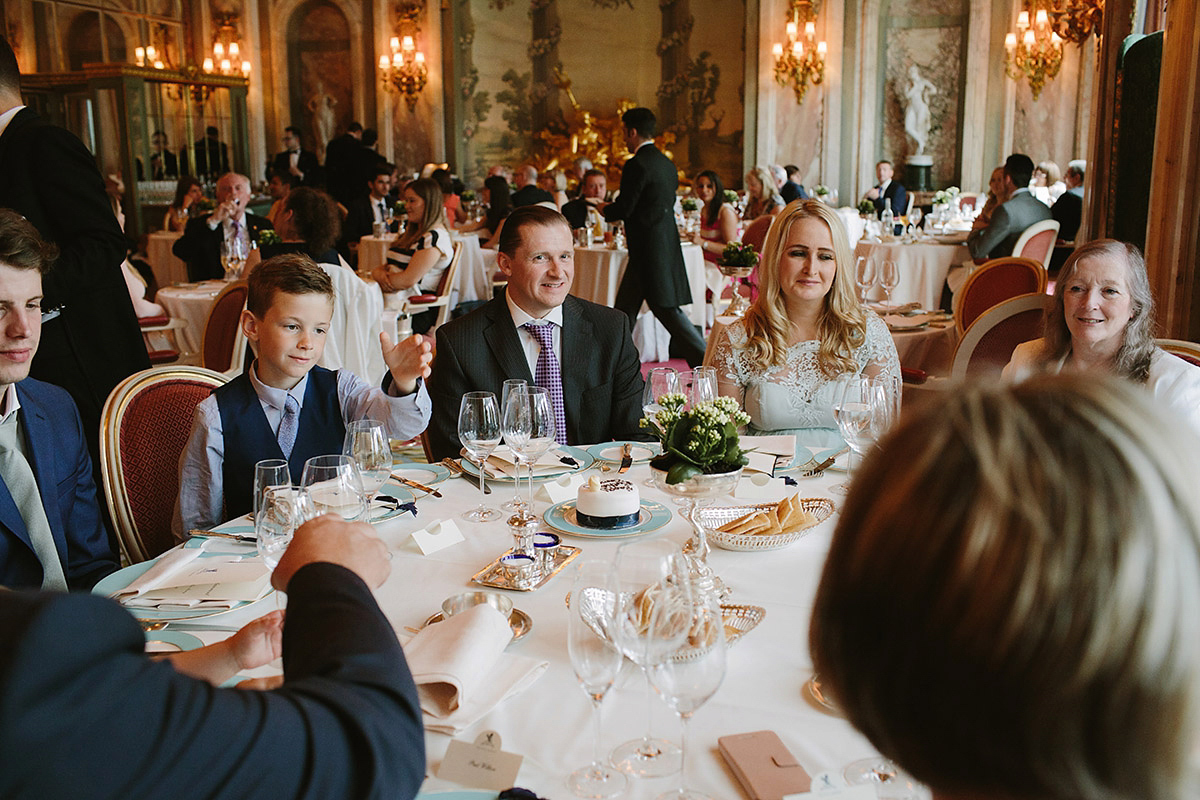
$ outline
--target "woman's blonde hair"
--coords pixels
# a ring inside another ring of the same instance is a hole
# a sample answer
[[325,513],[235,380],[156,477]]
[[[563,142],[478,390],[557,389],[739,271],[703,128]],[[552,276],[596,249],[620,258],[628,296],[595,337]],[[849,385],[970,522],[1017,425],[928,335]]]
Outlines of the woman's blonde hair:
[[858,473],[839,519],[814,604],[809,640],[814,665],[849,719],[878,748],[940,794],[1073,800],[1172,800],[1195,795],[1188,760],[1195,746],[1200,670],[1200,502],[1192,482],[1200,470],[1200,440],[1142,389],[1112,377],[1076,374],[1038,377],[1013,386],[958,386],[904,419]]
[[1115,373],[1138,383],[1144,383],[1148,380],[1150,367],[1157,348],[1154,339],[1155,318],[1153,297],[1143,256],[1135,245],[1111,239],[1100,239],[1081,245],[1070,255],[1057,276],[1053,298],[1045,313],[1043,338],[1044,346],[1041,356],[1044,364],[1059,363],[1071,350],[1071,334],[1066,322],[1064,293],[1068,290],[1081,261],[1091,258],[1112,257],[1126,264],[1127,287],[1130,294],[1132,317],[1125,327],[1122,343],[1114,359],[1113,369]]
[[865,342],[866,315],[857,298],[851,269],[852,257],[845,228],[837,214],[831,207],[812,199],[802,199],[791,202],[776,216],[769,229],[758,268],[759,294],[744,318],[752,362],[762,371],[784,364],[791,324],[787,316],[780,276],[780,263],[784,256],[791,229],[799,219],[818,218],[829,228],[835,260],[835,273],[831,288],[825,296],[823,309],[818,322],[818,366],[827,378],[857,370],[853,352]]
[[1046,174],[1047,186],[1051,185],[1059,181],[1062,177],[1060,168],[1055,162],[1046,160],[1037,164],[1036,169],[1041,171]]
[[777,194],[777,191],[774,180],[766,166],[756,166],[747,173],[746,177],[754,176],[760,183],[761,189],[758,195],[750,195],[749,188],[749,184],[747,181],[747,193],[752,199],[762,201],[770,200],[773,195]]

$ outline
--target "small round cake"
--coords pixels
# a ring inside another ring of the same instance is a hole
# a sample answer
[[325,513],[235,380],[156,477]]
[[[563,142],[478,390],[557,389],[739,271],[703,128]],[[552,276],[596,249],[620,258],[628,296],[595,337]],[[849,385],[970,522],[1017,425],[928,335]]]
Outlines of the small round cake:
[[594,474],[579,488],[576,506],[576,515],[578,524],[583,527],[599,529],[612,529],[628,527],[637,524],[640,512],[640,495],[636,486],[628,480],[608,478],[602,479]]

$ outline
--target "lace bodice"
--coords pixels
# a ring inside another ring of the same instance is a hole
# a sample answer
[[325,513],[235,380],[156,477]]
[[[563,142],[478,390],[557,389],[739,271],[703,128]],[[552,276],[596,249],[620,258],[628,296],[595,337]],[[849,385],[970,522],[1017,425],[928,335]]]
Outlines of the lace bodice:
[[[715,343],[711,364],[716,368],[719,382],[726,388],[732,384],[740,389],[742,396],[738,398],[751,419],[749,433],[794,433],[801,444],[818,447],[841,446],[833,413],[835,381],[824,376],[817,365],[818,340],[801,341],[788,348],[783,364],[763,373],[751,362],[746,329],[740,319],[723,330]],[[900,367],[896,348],[884,322],[874,313],[868,312],[865,342],[853,353],[859,372],[882,375],[900,382]]]

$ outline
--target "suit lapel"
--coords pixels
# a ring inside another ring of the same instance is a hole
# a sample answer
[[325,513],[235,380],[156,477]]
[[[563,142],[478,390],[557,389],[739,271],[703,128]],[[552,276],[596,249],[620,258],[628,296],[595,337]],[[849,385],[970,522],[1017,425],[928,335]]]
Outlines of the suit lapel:
[[561,334],[561,371],[564,401],[568,432],[581,430],[582,426],[580,403],[584,386],[582,378],[588,373],[587,367],[595,363],[593,356],[596,338],[592,324],[582,316],[577,299],[569,295],[563,305],[563,328]]
[[490,323],[483,331],[484,338],[495,360],[499,364],[502,374],[507,378],[522,378],[531,383],[533,379],[518,334],[510,316],[505,298],[500,296],[491,302],[488,313]]
[[42,406],[18,385],[18,390],[27,440],[27,458],[34,473],[44,511],[61,556],[65,551],[64,527],[60,518],[56,495],[57,482],[53,467],[53,430],[51,421],[43,412]]

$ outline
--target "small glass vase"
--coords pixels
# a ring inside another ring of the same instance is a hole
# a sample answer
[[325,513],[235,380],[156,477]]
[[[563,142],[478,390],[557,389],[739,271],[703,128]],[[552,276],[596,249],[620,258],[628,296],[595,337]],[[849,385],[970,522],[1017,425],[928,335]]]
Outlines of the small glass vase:
[[732,299],[723,316],[741,317],[749,309],[749,304],[745,296],[739,291],[740,281],[750,276],[754,267],[735,265],[718,264],[718,268],[722,275],[732,279]]
[[692,582],[702,591],[715,592],[720,599],[725,599],[731,592],[706,563],[710,548],[707,541],[706,530],[696,517],[698,509],[711,503],[715,498],[732,494],[742,474],[742,467],[730,472],[698,475],[676,484],[668,484],[667,479],[668,472],[651,466],[651,473],[656,486],[661,491],[682,499],[682,514],[693,527],[693,536],[684,546],[683,550],[689,562]]

